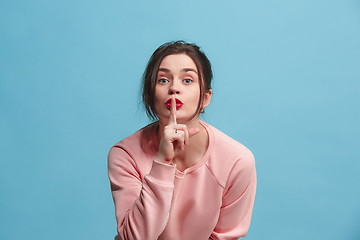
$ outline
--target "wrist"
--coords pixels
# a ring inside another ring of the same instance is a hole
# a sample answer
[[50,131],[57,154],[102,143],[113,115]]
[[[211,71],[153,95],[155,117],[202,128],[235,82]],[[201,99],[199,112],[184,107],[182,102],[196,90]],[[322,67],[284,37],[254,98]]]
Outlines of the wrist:
[[158,162],[170,164],[171,163],[173,159],[171,158],[167,158],[161,154],[157,154],[157,155],[154,160]]

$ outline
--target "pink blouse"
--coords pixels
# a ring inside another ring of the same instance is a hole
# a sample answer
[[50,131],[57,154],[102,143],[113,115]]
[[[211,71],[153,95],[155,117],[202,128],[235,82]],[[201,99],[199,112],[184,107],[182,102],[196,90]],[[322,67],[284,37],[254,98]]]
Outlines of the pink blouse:
[[207,151],[201,161],[182,172],[176,169],[176,165],[165,164],[154,161],[159,144],[156,138],[156,123],[142,129],[114,145],[110,150],[108,157],[108,171],[115,208],[118,234],[117,239],[142,239],[146,240],[159,239],[169,240],[174,239],[194,240],[223,239],[237,239],[241,237],[245,237],[250,224],[256,189],[256,178],[255,161],[252,153],[244,146],[208,124],[201,121],[209,136],[209,143]]

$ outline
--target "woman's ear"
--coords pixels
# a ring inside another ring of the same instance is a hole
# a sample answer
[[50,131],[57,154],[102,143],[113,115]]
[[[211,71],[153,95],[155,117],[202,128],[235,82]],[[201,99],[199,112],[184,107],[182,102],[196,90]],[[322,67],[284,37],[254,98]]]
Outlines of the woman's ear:
[[202,109],[203,107],[203,109],[209,105],[211,99],[212,93],[212,89],[208,89],[205,93],[204,98]]

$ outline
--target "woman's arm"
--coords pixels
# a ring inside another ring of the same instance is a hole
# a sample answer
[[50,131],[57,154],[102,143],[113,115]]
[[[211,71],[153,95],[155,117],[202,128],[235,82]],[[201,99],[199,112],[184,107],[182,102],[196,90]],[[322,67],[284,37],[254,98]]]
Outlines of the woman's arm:
[[254,202],[257,181],[254,158],[252,156],[251,158],[241,159],[237,161],[232,170],[226,185],[226,190],[223,197],[223,201],[218,222],[213,231],[209,239],[225,240],[238,239],[241,237],[245,237],[248,231],[250,224]]
[[173,183],[175,174],[175,166],[154,161],[150,173],[146,175],[142,181],[135,163],[131,156],[122,148],[115,146],[110,151],[108,157],[108,170],[113,198],[115,205],[115,209],[119,236],[124,240],[131,239],[157,239],[165,227],[168,219],[174,187]]
[[162,138],[159,145],[159,149],[149,174],[145,176],[142,182],[135,162],[131,155],[124,149],[118,146],[114,146],[110,151],[108,157],[108,167],[112,193],[115,205],[116,216],[119,236],[124,240],[129,239],[157,239],[166,226],[169,215],[174,186],[174,180],[176,167],[172,162],[173,158],[180,152],[184,150],[184,146],[189,144],[189,138],[198,133],[198,128],[187,129],[186,125],[176,123],[176,104],[175,97],[172,95],[169,120],[167,125],[164,130]]

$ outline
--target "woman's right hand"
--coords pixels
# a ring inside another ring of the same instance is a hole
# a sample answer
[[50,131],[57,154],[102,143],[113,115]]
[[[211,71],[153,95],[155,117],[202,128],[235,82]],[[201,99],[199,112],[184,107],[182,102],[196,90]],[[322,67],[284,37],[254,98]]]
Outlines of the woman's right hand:
[[177,124],[176,119],[176,102],[174,94],[171,99],[171,103],[169,120],[167,125],[165,126],[162,138],[160,142],[159,149],[156,160],[160,162],[171,162],[175,157],[179,153],[184,150],[186,145],[189,145],[189,139],[194,135],[200,132],[199,128],[193,128],[187,129],[187,126],[184,124]]

